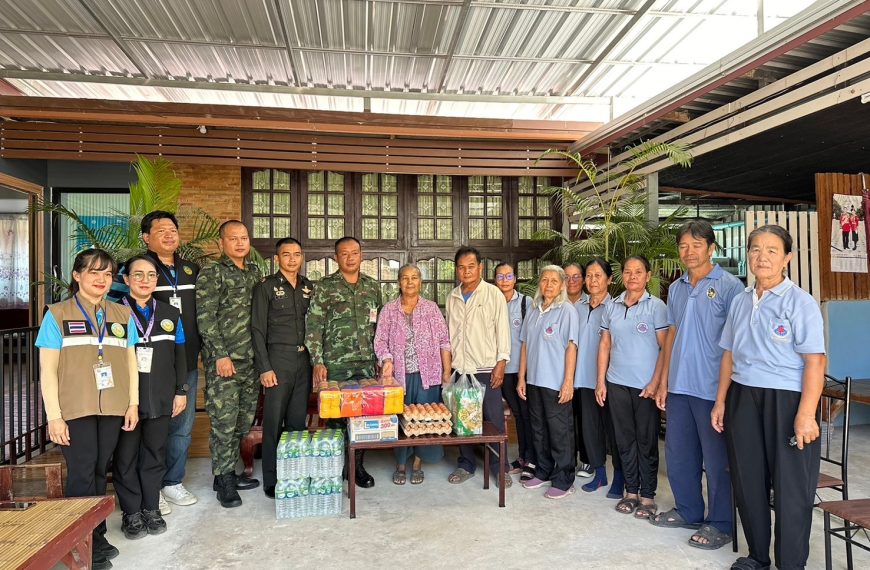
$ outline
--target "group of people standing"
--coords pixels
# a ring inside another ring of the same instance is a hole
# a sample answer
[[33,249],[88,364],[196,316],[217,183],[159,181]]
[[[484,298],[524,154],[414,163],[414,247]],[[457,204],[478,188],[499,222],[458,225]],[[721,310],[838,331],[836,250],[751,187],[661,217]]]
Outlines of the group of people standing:
[[[855,209],[852,205],[850,210],[842,209],[839,219],[840,228],[841,228],[843,250],[857,250],[859,239],[858,229],[860,222],[859,216]],[[850,249],[850,240],[852,244]]]
[[[147,254],[129,259],[117,278],[114,259],[97,249],[80,252],[73,265],[71,299],[49,306],[37,339],[50,439],[61,446],[68,467],[67,496],[104,495],[110,459],[127,538],[165,532],[169,503],[186,506],[197,500],[182,484],[193,419],[200,343],[204,370],[214,488],[222,507],[241,506],[239,491],[259,487],[259,481],[236,473],[241,438],[250,430],[261,385],[265,388],[263,426],[263,488],[273,498],[277,480],[275,451],[281,431],[305,429],[309,395],[327,382],[391,376],[405,388],[405,404],[439,402],[442,388],[458,374],[471,374],[485,387],[482,419],[505,431],[504,397],[517,421],[518,459],[493,457],[505,463],[505,487],[517,473],[524,489],[547,487],[545,497],[558,500],[573,495],[576,476],[589,479],[581,488],[590,494],[606,486],[618,512],[660,527],[693,529],[689,545],[704,549],[716,549],[731,541],[732,484],[751,552],[731,567],[740,570],[770,567],[769,491],[789,499],[776,502],[776,566],[801,569],[807,559],[813,494],[819,467],[817,408],[822,389],[825,355],[821,315],[817,303],[783,275],[791,257],[791,237],[779,226],[763,226],[750,233],[747,252],[755,286],[748,288],[711,261],[716,247],[712,227],[705,221],[687,222],[677,234],[680,258],[688,271],[670,285],[667,304],[646,291],[652,275],[648,259],[635,255],[621,262],[622,295],[610,297],[614,269],[606,260],[542,268],[532,300],[515,289],[517,276],[510,263],[496,266],[492,284],[484,280],[481,254],[465,245],[454,255],[458,285],[447,297],[444,317],[435,303],[421,296],[423,275],[413,263],[398,270],[399,297],[384,304],[379,283],[361,272],[362,244],[350,235],[335,241],[337,271],[314,284],[300,273],[305,260],[301,244],[291,237],[276,242],[276,273],[264,279],[258,267],[249,261],[250,242],[246,225],[235,219],[220,225],[221,258],[202,270],[178,256],[178,221],[169,212],[152,212],[141,221]],[[397,449],[393,484],[424,482],[422,463],[441,460],[440,447]],[[659,458],[658,437],[661,410],[667,412],[666,461],[675,507],[660,513],[655,502]],[[472,446],[460,446],[458,462],[447,481],[459,485],[475,475],[476,461]],[[119,551],[105,540],[105,524],[94,531],[93,567],[108,568]],[[360,454],[351,485],[374,486]],[[117,304],[104,302],[115,276]],[[702,495],[702,472],[707,476],[707,502]],[[604,465],[611,454],[612,478]]]

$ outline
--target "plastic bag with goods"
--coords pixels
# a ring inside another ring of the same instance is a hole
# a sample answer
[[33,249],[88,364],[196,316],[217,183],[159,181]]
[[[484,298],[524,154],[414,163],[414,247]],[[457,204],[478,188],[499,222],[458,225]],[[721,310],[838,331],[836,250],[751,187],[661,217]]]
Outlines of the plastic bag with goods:
[[455,409],[453,413],[453,421],[454,433],[459,436],[482,435],[483,417],[482,410],[485,388],[473,375],[463,374],[455,383],[453,396]]

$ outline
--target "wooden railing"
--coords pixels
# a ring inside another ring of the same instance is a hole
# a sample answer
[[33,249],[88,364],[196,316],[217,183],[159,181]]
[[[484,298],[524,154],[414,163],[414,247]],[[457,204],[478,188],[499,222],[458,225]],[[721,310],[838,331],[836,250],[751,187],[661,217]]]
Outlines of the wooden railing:
[[34,345],[39,327],[0,330],[0,353],[2,357],[0,364],[0,393],[2,400],[0,413],[0,464],[15,464],[22,460],[29,461],[33,456],[45,451],[47,442],[47,424],[39,387],[39,371],[38,352]]

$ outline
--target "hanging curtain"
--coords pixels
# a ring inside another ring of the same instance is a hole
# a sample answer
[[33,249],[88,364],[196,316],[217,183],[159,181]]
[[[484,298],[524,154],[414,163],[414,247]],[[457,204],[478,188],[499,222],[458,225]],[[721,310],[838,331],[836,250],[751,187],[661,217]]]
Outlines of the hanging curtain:
[[0,214],[0,309],[27,309],[29,300],[29,227],[27,214]]

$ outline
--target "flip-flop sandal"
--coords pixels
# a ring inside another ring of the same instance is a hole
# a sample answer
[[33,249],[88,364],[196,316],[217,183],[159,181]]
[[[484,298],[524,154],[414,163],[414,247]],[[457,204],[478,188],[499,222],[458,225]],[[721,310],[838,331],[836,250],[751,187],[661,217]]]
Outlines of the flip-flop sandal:
[[750,557],[740,557],[730,566],[731,570],[769,570],[771,565],[764,565],[761,563]]
[[[688,541],[689,545],[693,547],[705,550],[715,550],[731,542],[732,538],[729,534],[724,533],[714,527],[705,524],[701,526],[695,534]],[[699,538],[706,539],[707,542],[704,543],[697,540]]]
[[419,469],[414,469],[416,470],[412,470],[412,473],[410,481],[412,485],[418,485],[423,483],[424,479],[424,474],[423,470]]
[[654,503],[649,504],[645,504],[641,503],[638,507],[634,513],[634,518],[639,519],[649,519],[655,515],[657,510],[657,505]]
[[475,475],[473,474],[463,468],[459,467],[452,472],[448,477],[448,482],[452,484],[459,484],[463,483]]
[[652,525],[663,528],[675,528],[698,529],[702,526],[701,523],[688,523],[675,508],[668,511],[661,512],[653,516],[648,519]]
[[637,509],[639,502],[637,499],[631,498],[624,498],[619,501],[615,507],[615,510],[620,513],[629,515],[634,513],[635,509]]
[[406,482],[406,472],[397,468],[393,473],[392,482],[396,485],[404,485]]

